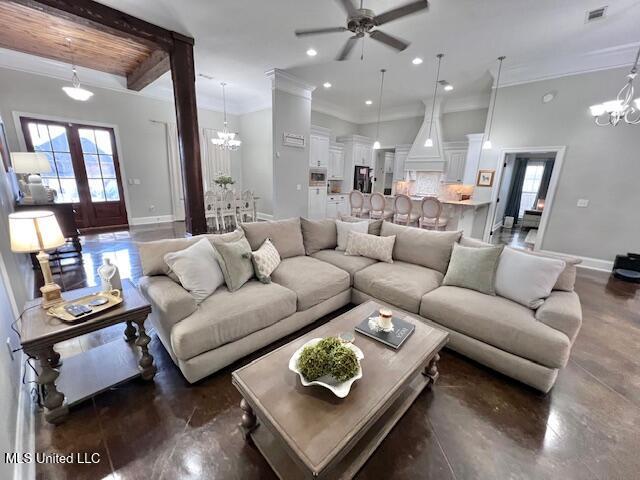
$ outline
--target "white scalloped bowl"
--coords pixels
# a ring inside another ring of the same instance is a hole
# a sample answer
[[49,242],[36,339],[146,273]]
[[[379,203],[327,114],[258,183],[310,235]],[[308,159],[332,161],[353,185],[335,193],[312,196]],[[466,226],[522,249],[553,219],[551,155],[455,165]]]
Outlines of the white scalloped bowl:
[[321,386],[328,389],[339,398],[344,398],[349,394],[352,384],[358,379],[362,378],[362,369],[360,363],[364,356],[363,352],[356,346],[351,343],[346,343],[343,345],[355,352],[358,362],[358,370],[355,376],[344,382],[339,382],[333,377],[329,375],[325,375],[314,381],[307,381],[297,367],[299,357],[303,349],[308,346],[314,346],[323,338],[315,338],[310,340],[300,347],[292,356],[289,362],[289,369],[299,375],[302,384],[304,387],[315,385]]

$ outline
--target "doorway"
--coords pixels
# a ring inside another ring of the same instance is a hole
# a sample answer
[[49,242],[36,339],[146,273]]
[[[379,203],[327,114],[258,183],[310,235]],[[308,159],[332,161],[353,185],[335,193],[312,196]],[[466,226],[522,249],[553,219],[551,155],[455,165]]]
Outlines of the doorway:
[[564,155],[564,147],[549,148],[518,149],[501,152],[502,161],[499,169],[497,186],[493,193],[492,206],[485,231],[485,240],[495,244],[507,245],[518,248],[533,250],[540,249],[553,199],[561,165]]
[[46,155],[51,166],[51,171],[41,175],[45,185],[57,192],[56,203],[73,203],[76,222],[81,230],[92,230],[128,226],[127,214],[114,132],[112,128],[46,120],[24,117],[20,117],[21,125],[28,151],[40,152]]

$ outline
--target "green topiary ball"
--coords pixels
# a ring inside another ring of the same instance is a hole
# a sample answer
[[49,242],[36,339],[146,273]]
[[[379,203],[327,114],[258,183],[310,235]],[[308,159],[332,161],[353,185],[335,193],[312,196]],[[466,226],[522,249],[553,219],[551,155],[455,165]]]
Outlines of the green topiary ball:
[[337,348],[342,346],[341,341],[336,337],[328,337],[323,339],[316,344],[316,348],[318,348],[324,351],[328,354],[330,354]]
[[343,382],[348,380],[355,376],[358,371],[359,366],[357,357],[354,351],[342,345],[340,345],[332,351],[331,358],[330,373],[337,381]]
[[302,351],[298,360],[298,367],[303,376],[309,381],[313,381],[326,374],[329,372],[330,364],[330,355],[324,349],[318,348],[315,346],[307,346]]

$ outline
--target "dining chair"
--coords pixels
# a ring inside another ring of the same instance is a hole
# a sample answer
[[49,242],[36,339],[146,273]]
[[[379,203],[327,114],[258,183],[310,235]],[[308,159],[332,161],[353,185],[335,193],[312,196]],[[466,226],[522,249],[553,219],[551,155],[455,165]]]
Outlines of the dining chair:
[[216,232],[220,231],[219,210],[220,208],[219,195],[212,191],[207,191],[205,194],[205,217],[207,221],[207,225],[210,221],[215,223],[215,230]]
[[249,217],[251,222],[256,221],[255,206],[254,200],[254,196],[253,192],[249,190],[244,190],[239,199],[240,206],[239,207],[239,218],[241,223],[246,221]]
[[384,196],[380,193],[375,192],[370,197],[371,209],[369,214],[371,219],[382,219],[386,220],[392,218],[395,213],[391,210],[386,210],[386,200]]
[[396,194],[394,201],[394,211],[393,222],[399,224],[410,225],[416,223],[420,217],[420,213],[412,213],[413,205],[413,201],[408,195],[400,194]]
[[424,197],[421,203],[421,215],[419,219],[419,227],[422,228],[438,230],[440,227],[445,228],[448,222],[448,218],[442,216],[442,203],[435,197]]
[[358,217],[364,217],[369,214],[369,210],[364,208],[365,198],[361,191],[354,190],[349,193],[350,211],[350,215]]
[[229,225],[233,224],[235,230],[238,226],[237,210],[238,204],[235,192],[231,190],[227,190],[222,193],[220,198],[221,200],[220,211],[219,215],[221,220],[223,230],[227,231],[227,223],[224,219],[232,219]]

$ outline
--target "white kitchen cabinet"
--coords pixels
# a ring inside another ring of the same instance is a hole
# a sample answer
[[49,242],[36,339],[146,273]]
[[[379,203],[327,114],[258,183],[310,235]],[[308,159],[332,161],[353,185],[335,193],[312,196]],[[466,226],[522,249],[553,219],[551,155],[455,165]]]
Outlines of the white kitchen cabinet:
[[327,201],[326,218],[339,218],[343,215],[349,215],[350,208],[349,206],[348,195],[340,194],[327,194]]
[[445,152],[447,162],[446,167],[446,171],[444,179],[445,183],[462,183],[463,181],[466,160],[467,152],[466,150],[450,150]]
[[350,211],[349,196],[347,195],[341,195],[340,194],[339,199],[337,206],[338,213],[338,217],[342,215],[350,215]]
[[344,145],[344,155],[343,182],[342,191],[350,191],[353,187],[353,182],[355,166],[366,166],[372,168],[376,167],[372,147],[373,141],[367,137],[356,135],[346,135],[348,136],[338,137],[337,141]]
[[311,219],[322,219],[326,217],[327,213],[327,194],[326,187],[309,187],[308,216]]
[[318,136],[312,134],[310,138],[309,166],[313,168],[328,168],[329,160],[329,151],[330,141],[328,137]]
[[342,180],[344,177],[344,149],[342,145],[338,144],[331,144],[329,152],[328,175],[328,180]]
[[408,156],[411,146],[412,145],[397,145],[395,149],[394,162],[393,181],[405,181],[405,162]]

